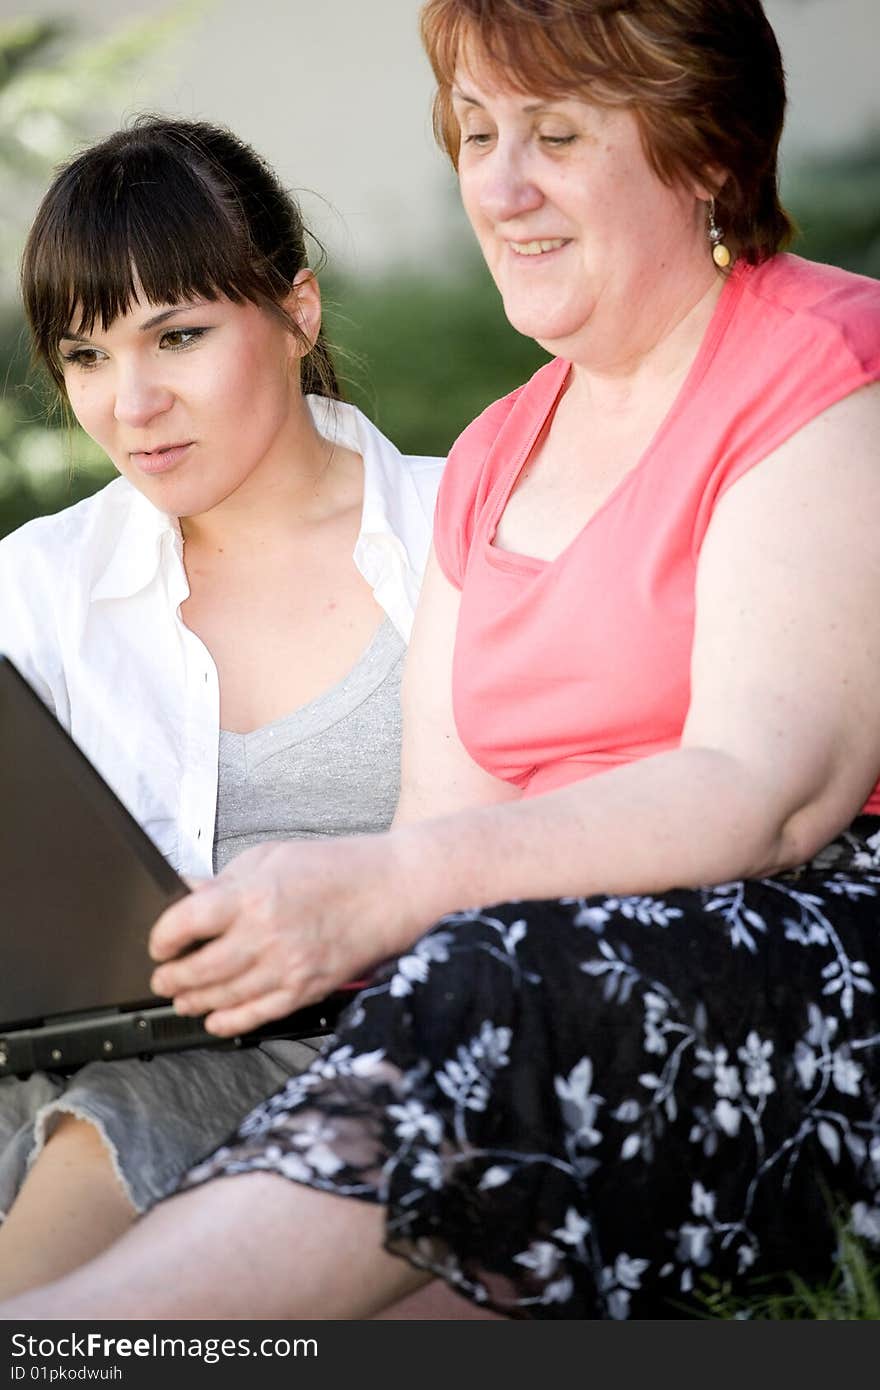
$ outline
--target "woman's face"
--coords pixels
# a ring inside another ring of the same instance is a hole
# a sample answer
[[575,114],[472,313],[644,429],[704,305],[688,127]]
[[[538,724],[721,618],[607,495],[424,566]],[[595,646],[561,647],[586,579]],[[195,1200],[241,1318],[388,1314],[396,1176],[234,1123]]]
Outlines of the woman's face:
[[458,68],[452,101],[461,129],[459,172],[462,200],[513,327],[553,352],[577,361],[597,344],[612,346],[616,334],[651,311],[658,287],[669,274],[679,278],[688,270],[711,281],[711,265],[705,240],[705,207],[691,191],[663,184],[648,164],[635,115],[628,109],[599,107],[578,98],[558,99],[512,91],[498,85],[483,65]]
[[[296,343],[283,323],[249,302],[235,304],[227,299],[154,305],[139,297],[105,331],[96,325],[87,335],[73,326],[59,344],[68,399],[81,426],[104,450],[120,473],[162,511],[185,518],[205,513],[289,461],[289,449],[303,403],[296,387]],[[311,292],[304,284],[299,289],[307,299]]]

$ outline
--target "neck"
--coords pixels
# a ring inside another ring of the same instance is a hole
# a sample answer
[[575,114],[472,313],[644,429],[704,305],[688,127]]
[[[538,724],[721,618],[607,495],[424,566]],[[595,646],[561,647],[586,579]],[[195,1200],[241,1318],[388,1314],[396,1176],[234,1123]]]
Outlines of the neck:
[[[633,394],[679,382],[685,376],[695,358],[713,315],[725,282],[713,268],[700,266],[691,276],[667,277],[652,283],[650,298],[646,293],[638,313],[615,311],[616,328],[603,333],[603,325],[598,323],[589,343],[572,343],[570,351],[561,353],[573,362],[572,387],[576,393],[584,393],[595,403],[611,409],[628,404]],[[619,329],[620,322],[627,324],[624,334]]]
[[272,544],[273,539],[289,539],[292,529],[312,523],[322,518],[335,504],[340,484],[339,473],[348,454],[320,435],[304,400],[297,397],[289,417],[269,451],[245,481],[220,503],[202,514],[180,518],[181,532],[190,549],[251,547],[257,539],[262,548]]

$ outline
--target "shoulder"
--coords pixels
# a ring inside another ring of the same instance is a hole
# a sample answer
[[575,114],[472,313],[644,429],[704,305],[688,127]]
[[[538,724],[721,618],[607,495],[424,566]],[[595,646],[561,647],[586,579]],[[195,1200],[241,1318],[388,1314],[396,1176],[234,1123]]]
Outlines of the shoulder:
[[29,562],[42,563],[54,570],[66,569],[71,558],[79,554],[88,539],[98,527],[128,515],[133,489],[122,479],[115,479],[93,495],[56,513],[33,518],[0,540],[0,562],[6,565],[12,562]]
[[400,454],[399,458],[401,470],[409,476],[419,497],[422,509],[429,520],[433,517],[437,494],[446,464],[446,458],[438,456],[412,455]]
[[539,369],[526,383],[490,405],[467,426],[451,449],[439,491],[435,516],[434,539],[437,558],[447,578],[460,589],[477,519],[498,478],[537,434],[550,411],[570,370],[570,363],[557,357]]
[[396,524],[409,514],[425,515],[430,520],[445,458],[434,456],[406,455],[357,407],[347,402],[311,395],[305,399],[318,432],[331,442],[346,446],[362,458],[364,471],[364,501],[365,523],[369,523],[379,513],[387,513]]
[[430,539],[430,529],[438,487],[445,463],[443,457],[406,455],[360,410],[351,404],[308,397],[309,405],[318,428],[325,438],[345,444],[361,457],[363,464],[364,488],[361,534],[390,532],[403,543],[419,571],[423,568]]
[[529,383],[525,383],[489,405],[474,418],[457,437],[450,452],[450,457],[462,454],[484,452],[493,442],[511,415]]
[[864,385],[832,403],[829,407],[811,420],[794,436],[793,443],[826,460],[830,455],[838,460],[845,460],[846,468],[835,467],[836,481],[853,470],[860,459],[867,465],[872,478],[878,477],[876,463],[880,453],[880,379]]
[[722,334],[713,348],[707,374],[701,378],[694,402],[697,439],[708,443],[712,470],[708,480],[708,496],[713,498],[831,407],[880,378],[880,283],[871,279],[789,255],[780,255],[757,267],[743,266],[733,273],[726,311],[722,300]]
[[[870,373],[880,367],[880,281],[830,265],[811,262],[794,255],[784,254],[774,257],[760,266],[746,269],[740,314],[755,327],[754,337],[772,349],[774,339],[793,345],[798,343],[849,358]],[[822,361],[807,364],[812,370],[822,369]]]
[[[848,469],[856,446],[869,454],[873,447],[864,421],[876,419],[880,366],[880,282],[786,254],[740,274],[734,315],[699,392],[699,416],[694,437],[709,440],[709,467],[705,473],[703,504],[695,535],[699,544],[707,518],[723,494],[756,466],[769,461],[786,445],[786,457],[805,467],[811,452],[832,453],[837,466]],[[853,444],[841,448],[841,441],[848,436]]]
[[93,557],[92,538],[103,517],[110,517],[104,531],[112,532],[119,518],[118,490],[114,482],[95,495],[57,513],[33,519],[0,540],[0,649],[13,660],[47,705],[63,718],[66,706],[63,647],[90,588],[89,572]]
[[557,358],[542,367],[523,385],[491,404],[474,419],[457,438],[450,452],[441,489],[441,499],[448,500],[463,489],[467,492],[475,491],[487,468],[494,474],[534,430],[536,421],[546,417],[569,370],[569,363]]
[[14,602],[16,593],[34,621],[40,621],[40,614],[52,610],[61,619],[104,590],[103,597],[118,597],[134,591],[156,567],[158,551],[156,537],[174,524],[123,478],[117,478],[88,498],[57,513],[30,521],[0,542],[0,578],[5,602]]
[[399,454],[400,467],[418,482],[424,481],[426,485],[438,485],[446,464],[446,456],[416,455]]
[[774,302],[792,312],[808,311],[816,306],[850,305],[857,313],[860,308],[877,311],[880,307],[880,281],[872,277],[858,274],[835,265],[810,261],[792,253],[781,253],[756,266],[746,268],[746,281],[750,292],[769,302]]
[[508,433],[514,428],[527,429],[534,413],[549,410],[558,393],[561,382],[568,373],[569,364],[562,359],[556,358],[538,369],[528,381],[488,406],[467,426],[454,443],[449,458],[450,465],[459,458],[478,459],[486,455],[502,433]]

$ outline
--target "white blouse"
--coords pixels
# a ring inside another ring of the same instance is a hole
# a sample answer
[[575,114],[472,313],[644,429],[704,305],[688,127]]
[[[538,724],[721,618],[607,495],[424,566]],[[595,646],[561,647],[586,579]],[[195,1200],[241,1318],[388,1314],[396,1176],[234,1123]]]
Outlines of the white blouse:
[[[189,594],[179,523],[149,502],[122,477],[93,496],[57,514],[32,520],[0,542],[0,651],[12,659],[178,872],[202,876],[211,875],[218,775],[219,685],[215,664],[203,643],[182,621],[179,608]],[[403,639],[407,641],[430,542],[434,502],[444,460],[403,456],[354,406],[308,397],[317,428],[324,437],[358,452],[364,460],[364,502],[354,561]]]

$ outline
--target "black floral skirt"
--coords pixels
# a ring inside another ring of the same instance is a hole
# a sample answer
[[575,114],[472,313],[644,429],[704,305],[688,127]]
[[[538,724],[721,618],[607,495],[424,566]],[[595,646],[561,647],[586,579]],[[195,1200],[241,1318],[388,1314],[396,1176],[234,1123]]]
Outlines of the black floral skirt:
[[387,1248],[448,1281],[461,1295],[516,1318],[674,1318],[698,1311],[711,1278],[742,1294],[762,1274],[827,1279],[835,1259],[842,1211],[858,1237],[880,1240],[880,817],[862,817],[808,866],[778,877],[650,896],[520,902],[447,916],[357,997],[316,1064],[249,1115],[228,1145],[189,1173],[184,1186],[256,1169],[387,1206]]

